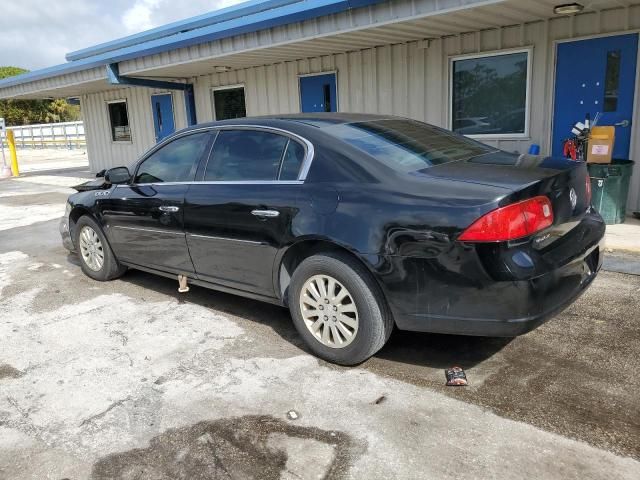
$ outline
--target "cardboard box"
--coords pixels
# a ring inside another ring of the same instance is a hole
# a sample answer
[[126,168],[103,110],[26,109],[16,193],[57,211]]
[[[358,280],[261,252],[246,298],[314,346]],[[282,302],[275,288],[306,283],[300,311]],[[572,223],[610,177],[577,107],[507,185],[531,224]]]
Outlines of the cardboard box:
[[592,129],[588,143],[587,162],[592,163],[607,164],[612,162],[613,150],[615,142],[615,126],[597,126]]

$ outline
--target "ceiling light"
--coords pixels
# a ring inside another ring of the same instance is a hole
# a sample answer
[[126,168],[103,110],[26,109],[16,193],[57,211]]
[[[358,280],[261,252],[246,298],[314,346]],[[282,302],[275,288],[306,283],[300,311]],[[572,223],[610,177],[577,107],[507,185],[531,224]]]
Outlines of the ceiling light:
[[581,4],[577,3],[571,3],[569,4],[565,4],[554,7],[554,13],[558,15],[570,15],[579,13],[583,11],[585,7]]
[[231,67],[225,66],[215,66],[214,69],[216,73],[223,73],[227,72],[231,70]]

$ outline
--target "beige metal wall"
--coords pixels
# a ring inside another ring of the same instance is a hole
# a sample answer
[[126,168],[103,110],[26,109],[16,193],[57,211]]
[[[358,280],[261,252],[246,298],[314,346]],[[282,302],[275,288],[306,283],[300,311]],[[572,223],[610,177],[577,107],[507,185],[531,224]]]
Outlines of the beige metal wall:
[[[142,154],[156,143],[151,102],[151,95],[157,93],[168,93],[164,91],[145,88],[131,87],[107,92],[86,95],[81,97],[81,106],[83,114],[87,141],[87,147],[91,171],[96,172],[104,168],[133,164]],[[107,103],[114,100],[126,100],[128,111],[132,137],[132,142],[112,142]],[[174,105],[174,117],[177,130],[187,126],[184,96],[181,91],[172,92]]]
[[[541,144],[543,153],[549,152],[552,123],[555,53],[556,41],[604,34],[636,32],[640,29],[640,6],[601,12],[475,32],[437,39],[411,42],[238,70],[194,78],[198,123],[214,120],[211,102],[211,89],[218,86],[244,84],[248,116],[300,111],[298,76],[303,74],[337,71],[339,111],[392,114],[410,117],[446,127],[449,121],[449,68],[451,57],[462,54],[492,52],[526,47],[532,49],[532,68],[530,98],[529,136],[520,139],[499,138],[486,141],[508,151],[526,152],[531,143]],[[119,93],[88,95],[83,100],[93,170],[133,160],[153,144],[153,128],[148,89],[127,89],[131,98],[129,105],[134,140],[132,145],[120,145],[110,142],[106,119],[105,100],[118,97]],[[633,179],[629,202],[631,208],[640,210],[640,167]],[[631,158],[640,159],[639,117],[636,108]],[[175,95],[177,126],[184,126],[184,105],[181,95]],[[640,101],[640,92],[637,88],[636,99]]]
[[[391,114],[410,117],[445,127],[449,126],[449,68],[451,56],[526,48],[532,48],[532,68],[530,98],[529,136],[520,139],[503,138],[482,140],[508,151],[526,152],[532,143],[541,144],[543,153],[548,153],[551,140],[556,41],[615,33],[626,33],[640,29],[640,7],[630,7],[610,11],[469,33],[427,41],[412,42],[326,56],[245,69],[198,78],[196,82],[197,113],[199,122],[214,120],[211,103],[211,89],[218,86],[243,84],[246,88],[247,115],[259,115],[300,111],[298,83],[298,75],[337,71],[339,111]],[[629,201],[630,208],[640,209],[640,167],[633,178]],[[632,157],[640,160],[639,117],[635,111]],[[636,98],[640,101],[640,91],[636,89]]]

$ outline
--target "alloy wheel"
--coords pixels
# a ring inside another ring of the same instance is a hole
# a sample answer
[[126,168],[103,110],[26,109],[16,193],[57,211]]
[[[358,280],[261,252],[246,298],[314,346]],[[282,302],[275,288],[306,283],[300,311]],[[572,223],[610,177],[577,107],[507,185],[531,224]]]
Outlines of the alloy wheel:
[[300,298],[300,308],[306,327],[319,342],[330,348],[344,348],[353,342],[357,335],[359,323],[358,311],[353,298],[347,288],[334,278],[327,275],[315,275],[307,280],[301,289]]
[[88,225],[83,226],[79,236],[81,253],[84,263],[92,270],[97,272],[101,270],[104,264],[104,250],[100,238],[93,228]]

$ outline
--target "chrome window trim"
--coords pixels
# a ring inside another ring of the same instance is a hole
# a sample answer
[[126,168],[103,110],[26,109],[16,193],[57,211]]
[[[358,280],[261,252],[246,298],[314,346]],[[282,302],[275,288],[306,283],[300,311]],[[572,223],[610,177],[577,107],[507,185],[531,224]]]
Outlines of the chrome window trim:
[[[280,161],[280,162],[277,174],[277,179],[279,180],[281,176],[287,151],[291,142],[291,139],[289,138],[286,143],[281,156]],[[300,170],[303,167],[301,166]]]
[[297,180],[293,181],[270,180],[242,181],[207,181],[169,182],[145,183],[134,183],[121,185],[131,187],[137,186],[160,185],[211,184],[300,184],[305,182],[315,155],[315,149],[312,143],[304,137],[289,131],[276,127],[248,124],[228,124],[230,125],[207,126],[193,129],[178,133],[165,139],[146,152],[136,164],[132,178],[136,176],[140,165],[158,150],[170,142],[188,135],[208,131],[215,132],[216,136],[213,141],[207,160],[207,164],[215,146],[215,143],[218,137],[217,134],[220,130],[237,129],[270,131],[276,133],[292,138],[302,144],[305,149],[305,158],[299,172]]

